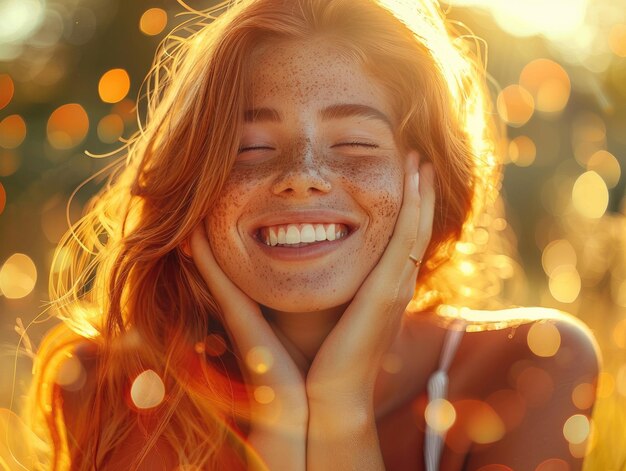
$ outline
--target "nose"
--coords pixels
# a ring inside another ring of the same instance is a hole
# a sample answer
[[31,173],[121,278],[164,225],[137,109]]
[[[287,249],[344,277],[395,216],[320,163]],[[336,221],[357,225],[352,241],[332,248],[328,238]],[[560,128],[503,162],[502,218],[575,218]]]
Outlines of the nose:
[[327,193],[332,189],[331,184],[324,171],[324,166],[310,145],[306,145],[286,155],[281,159],[279,164],[282,168],[272,185],[272,190],[275,195],[287,195],[297,197],[306,197],[316,194],[322,194]]

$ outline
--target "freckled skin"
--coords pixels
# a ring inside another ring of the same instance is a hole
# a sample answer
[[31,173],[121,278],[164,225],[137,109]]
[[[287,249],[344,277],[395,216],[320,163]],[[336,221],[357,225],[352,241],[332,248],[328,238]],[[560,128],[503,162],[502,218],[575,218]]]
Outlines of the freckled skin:
[[[349,59],[322,40],[305,42],[283,42],[264,49],[254,56],[251,89],[251,108],[269,107],[278,110],[284,119],[279,123],[246,123],[242,140],[243,146],[270,146],[271,150],[242,152],[219,199],[206,220],[207,231],[216,260],[229,278],[243,291],[262,305],[283,312],[308,312],[334,308],[349,302],[382,255],[391,237],[402,201],[404,156],[400,154],[390,128],[380,121],[356,117],[321,121],[317,112],[326,106],[344,103],[364,104],[378,109],[391,118],[393,111],[382,87],[372,78],[366,75],[361,65]],[[352,215],[359,222],[360,228],[330,254],[304,262],[286,262],[273,259],[264,254],[249,234],[252,218],[285,210],[333,208]],[[375,149],[338,146],[355,138],[365,136],[380,147]]]

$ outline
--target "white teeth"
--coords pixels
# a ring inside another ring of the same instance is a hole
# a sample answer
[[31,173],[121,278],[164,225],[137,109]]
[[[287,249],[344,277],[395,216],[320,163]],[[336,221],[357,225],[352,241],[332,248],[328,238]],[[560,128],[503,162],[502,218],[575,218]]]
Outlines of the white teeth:
[[315,230],[311,224],[304,224],[301,229],[300,232],[300,242],[311,243],[309,242],[314,242],[316,241],[316,237]]
[[326,227],[327,240],[332,241],[336,239],[335,224],[329,224],[327,228]]
[[286,244],[286,232],[284,227],[279,227],[277,236],[278,242],[278,244]]
[[302,243],[312,243],[326,240],[331,241],[344,237],[349,233],[346,225],[333,223],[329,224],[320,224],[302,223],[300,224],[294,224],[280,225],[262,228],[260,231],[260,237],[268,246],[285,245],[296,245]]
[[315,240],[317,241],[321,241],[326,240],[326,232],[323,225],[321,224],[316,224],[315,227]]
[[269,233],[269,241],[271,246],[274,246],[278,244],[278,237],[276,233],[275,228],[270,228]]
[[286,243],[289,244],[297,244],[301,242],[300,233],[300,232],[296,226],[292,224],[290,224],[287,229],[286,238]]

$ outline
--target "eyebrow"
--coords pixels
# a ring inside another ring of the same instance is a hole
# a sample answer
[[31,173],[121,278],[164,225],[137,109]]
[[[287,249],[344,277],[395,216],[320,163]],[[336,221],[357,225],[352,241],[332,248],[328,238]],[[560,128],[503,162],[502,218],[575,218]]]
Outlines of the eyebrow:
[[[393,131],[393,127],[391,121],[386,114],[375,108],[367,105],[359,104],[349,104],[339,104],[331,105],[320,110],[319,115],[322,121],[355,117],[377,120],[385,123]],[[282,122],[281,114],[275,109],[271,108],[263,107],[250,109],[244,112],[244,122]]]

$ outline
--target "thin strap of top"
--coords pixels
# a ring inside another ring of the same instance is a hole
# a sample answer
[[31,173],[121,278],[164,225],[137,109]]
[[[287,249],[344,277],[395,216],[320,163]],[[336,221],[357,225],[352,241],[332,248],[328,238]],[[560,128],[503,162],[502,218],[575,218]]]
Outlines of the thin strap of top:
[[[434,400],[446,398],[448,390],[448,371],[465,330],[465,322],[457,319],[447,331],[443,346],[438,369],[432,374],[427,383],[428,403],[431,404]],[[426,422],[426,430],[424,450],[424,455],[426,471],[436,471],[438,470],[446,432],[438,431],[434,429]]]

